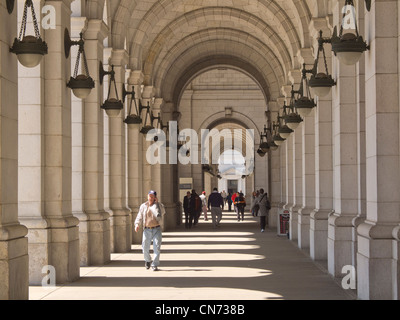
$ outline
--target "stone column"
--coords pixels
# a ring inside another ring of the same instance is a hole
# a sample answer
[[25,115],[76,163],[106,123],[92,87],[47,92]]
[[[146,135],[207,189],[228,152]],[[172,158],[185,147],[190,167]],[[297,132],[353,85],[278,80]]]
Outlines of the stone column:
[[[141,171],[142,163],[142,141],[140,131],[140,124],[130,124],[128,127],[128,197],[128,205],[132,211],[132,225],[135,220],[142,202],[142,188],[141,177],[142,169]],[[131,91],[132,86],[135,92],[135,97],[137,105],[139,106],[139,101],[141,98],[141,87],[144,77],[142,71],[132,71],[128,80],[129,87],[126,91]],[[138,232],[133,232],[132,243],[140,244],[142,240],[142,233],[140,229]],[[132,108],[134,108],[136,104],[132,103]],[[132,96],[128,96],[130,100]],[[136,112],[134,109],[132,112]]]
[[[315,155],[314,157],[315,149],[315,130],[314,125],[315,109],[314,107],[309,115],[304,117],[301,125],[302,127],[302,170],[301,174],[302,192],[302,206],[298,211],[298,246],[302,249],[308,249],[310,246],[310,215],[315,207]],[[311,49],[305,48],[299,51],[299,56],[298,58],[301,63],[306,63],[306,66],[312,66],[314,62],[314,58],[311,53]],[[305,83],[303,83],[304,95],[307,89]],[[304,80],[301,79],[300,82]]]
[[[44,143],[44,139],[42,129],[43,125],[44,109],[43,93],[44,91],[44,70],[43,63],[34,68],[26,68],[22,65],[18,63],[18,88],[18,140],[18,214],[20,222],[28,228],[28,251],[30,256],[29,263],[29,282],[32,286],[41,284],[43,276],[42,269],[44,266],[49,265],[49,244],[50,240],[48,235],[47,224],[43,216],[43,174],[44,157],[43,153]],[[16,4],[14,11],[20,11],[18,26],[22,21],[22,14],[24,6],[24,2],[18,0],[18,9]],[[34,34],[33,24],[29,23],[27,27],[26,34]],[[35,9],[40,12],[41,5],[41,1],[34,1]],[[43,37],[43,31],[41,33]]]
[[334,164],[334,205],[335,213],[330,216],[328,222],[328,265],[329,273],[336,277],[342,277],[342,268],[347,265],[352,265],[353,258],[352,255],[352,219],[357,216],[358,208],[358,194],[357,189],[358,181],[357,158],[357,116],[356,93],[356,67],[341,64],[338,59],[334,59],[334,70],[336,70],[337,86],[332,89],[333,99],[333,142]]
[[[353,228],[352,241],[353,243],[352,248],[353,266],[357,267],[357,257],[358,237],[357,230],[358,226],[365,221],[366,215],[366,148],[365,125],[366,121],[365,112],[365,55],[363,55],[360,61],[356,66],[356,82],[357,94],[356,98],[357,108],[357,150],[358,186],[357,190],[358,194],[358,206],[357,215],[352,222]],[[357,7],[358,17],[359,34],[365,34],[364,21],[364,3],[359,2]]]
[[303,130],[302,135],[303,139],[302,144],[302,157],[303,161],[302,166],[302,208],[298,210],[299,215],[298,228],[298,245],[300,249],[310,248],[310,215],[315,206],[315,140],[314,127],[315,107],[308,116],[304,117],[303,122]]
[[27,228],[19,223],[18,218],[18,73],[16,56],[8,51],[17,35],[17,10],[16,5],[11,15],[7,12],[6,1],[1,1],[0,6],[0,12],[2,28],[6,28],[7,32],[0,32],[0,47],[2,53],[0,57],[0,126],[7,134],[0,134],[0,300],[17,300],[28,299],[28,279],[29,269]]
[[298,240],[299,232],[298,234],[299,226],[299,217],[298,210],[302,207],[303,199],[303,194],[302,187],[303,189],[302,176],[302,166],[303,161],[302,156],[302,137],[303,127],[304,123],[300,123],[297,129],[292,133],[293,139],[293,158],[292,162],[293,170],[293,204],[290,210],[291,227],[290,240]]
[[[332,92],[328,96],[317,98],[317,106],[315,109],[315,173],[315,208],[310,217],[310,256],[315,260],[327,260],[328,217],[333,211],[333,177],[332,132]],[[326,19],[313,19],[313,23],[314,29],[310,27],[313,30],[314,38],[319,36],[318,32],[322,29],[324,37],[330,37],[330,32]],[[331,74],[332,57],[330,47],[326,47],[325,51],[327,59],[328,70]]]
[[398,48],[399,27],[398,22],[399,9],[398,2],[388,1],[373,1],[371,11],[365,15],[365,26],[370,32],[366,34],[371,50],[365,54],[366,69],[365,67],[366,117],[366,182],[366,199],[367,209],[365,222],[358,226],[357,283],[358,295],[359,299],[389,299],[398,298],[399,282],[398,256],[400,195],[399,140],[399,73],[396,61],[399,61]]
[[[109,166],[110,178],[109,176],[110,210],[112,211],[111,222],[111,252],[121,253],[130,251],[132,235],[131,215],[130,211],[126,206],[125,181],[125,169],[124,171],[125,162],[124,158],[125,152],[125,131],[123,125],[124,115],[124,111],[122,110],[117,116],[109,116]],[[127,61],[127,54],[125,50],[113,50],[110,59],[110,65],[114,65],[115,77],[118,93],[118,98],[122,100],[122,87],[125,81],[125,65]]]
[[46,4],[54,6],[56,13],[56,29],[49,29],[45,31],[46,41],[48,45],[48,55],[44,56],[45,81],[44,130],[44,152],[45,156],[44,177],[44,215],[46,219],[50,242],[49,248],[49,263],[56,269],[56,280],[58,284],[74,281],[79,277],[79,238],[78,219],[72,215],[71,199],[72,179],[71,150],[71,90],[65,86],[70,76],[71,61],[65,58],[63,42],[65,28],[70,28],[70,0],[62,1],[47,1]]
[[[147,196],[149,191],[154,189],[155,187],[152,180],[152,167],[147,160],[146,153],[152,142],[146,140],[146,135],[141,133],[143,142],[142,157],[142,165],[143,170],[142,179],[142,188],[143,192],[142,197],[143,201],[147,201]],[[147,121],[146,125],[150,125],[150,115],[153,102],[154,92],[154,88],[151,86],[145,86],[142,95],[142,105],[146,107],[149,102],[150,108],[150,112],[147,117]],[[145,125],[146,118],[146,114],[147,110],[145,108],[142,112],[142,124]]]
[[[174,199],[174,193],[178,188],[174,181],[174,173],[176,169],[177,164],[170,163],[169,152],[176,152],[171,146],[167,148],[167,164],[161,165],[162,183],[162,187],[163,203],[166,210],[166,214],[164,220],[164,227],[166,231],[173,229],[177,224],[178,219],[177,214],[177,204]],[[173,121],[173,115],[174,105],[171,103],[164,103],[162,110],[162,120],[164,125],[168,125],[168,121]]]
[[[84,138],[83,147],[84,158],[83,165],[83,188],[84,206],[83,215],[79,215],[80,221],[80,236],[81,258],[81,265],[101,265],[110,261],[110,227],[109,214],[104,209],[104,130],[103,113],[100,107],[103,102],[103,89],[98,80],[96,85],[84,102],[83,129],[83,134]],[[93,20],[88,20],[88,26],[84,33],[85,45],[85,50],[89,71],[93,79],[99,79],[99,63],[103,58],[103,41],[107,34],[108,29],[102,20]]]
[[[280,153],[280,148],[274,151],[270,151],[271,155],[271,159],[270,163],[271,167],[270,185],[271,185],[269,196],[271,200],[271,209],[269,215],[269,221],[268,223],[270,228],[276,228],[277,224],[277,215],[279,206],[281,201],[280,186],[281,181],[280,170],[280,160],[281,162]],[[279,102],[271,102],[270,104],[271,114],[270,112],[271,122],[272,127],[272,121],[276,121],[277,117],[277,112],[279,109]],[[247,196],[252,196],[248,192]],[[245,209],[249,209],[248,205]],[[251,202],[249,200],[249,205]],[[248,182],[250,179],[247,179]],[[248,198],[251,199],[251,197]]]
[[[80,233],[84,227],[82,222],[86,217],[84,213],[84,135],[83,131],[84,121],[84,100],[77,97],[72,93],[71,96],[71,128],[72,164],[72,185],[71,200],[72,214],[80,220],[79,230],[80,232],[79,238],[80,242],[80,246],[82,249],[82,243],[85,243],[85,233]],[[69,31],[71,40],[76,41],[80,40],[80,33],[87,29],[87,21],[86,17],[81,17],[71,16],[71,28]],[[71,72],[74,70],[76,62],[79,46],[72,46],[70,51],[71,63]],[[81,250],[80,255],[81,265],[87,265],[87,255]],[[82,62],[80,65],[80,70],[82,70]]]
[[[158,199],[162,202],[165,200],[161,191],[161,187],[162,183],[161,179],[161,165],[162,164],[158,163],[151,166],[152,168],[152,179],[154,187],[152,188],[157,191]],[[153,105],[152,110],[154,117],[158,117],[160,115],[161,117],[161,109],[163,102],[164,102],[162,98],[156,98]],[[158,120],[155,120],[153,124],[156,129],[158,129],[157,126]]]
[[[286,144],[286,199],[286,203],[283,208],[290,212],[290,208],[294,207],[294,185],[293,180],[294,182],[293,174],[294,176],[293,163],[293,146],[294,134],[292,133],[285,142]],[[298,219],[294,220],[290,213],[289,229],[289,235],[290,239],[297,239],[297,220]],[[297,214],[296,217],[297,218]]]

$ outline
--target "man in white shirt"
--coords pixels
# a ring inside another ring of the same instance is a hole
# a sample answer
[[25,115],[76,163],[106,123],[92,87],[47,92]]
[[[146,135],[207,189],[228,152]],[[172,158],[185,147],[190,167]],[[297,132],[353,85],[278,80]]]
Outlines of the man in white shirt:
[[[143,232],[142,247],[145,261],[145,265],[146,269],[149,269],[151,265],[153,271],[157,271],[160,263],[160,251],[162,239],[161,220],[162,222],[162,208],[161,204],[157,201],[157,193],[152,190],[148,194],[148,201],[144,203],[140,206],[139,212],[135,221],[135,232],[138,232],[140,223],[143,225]],[[154,261],[151,260],[150,249],[151,241],[153,241]]]

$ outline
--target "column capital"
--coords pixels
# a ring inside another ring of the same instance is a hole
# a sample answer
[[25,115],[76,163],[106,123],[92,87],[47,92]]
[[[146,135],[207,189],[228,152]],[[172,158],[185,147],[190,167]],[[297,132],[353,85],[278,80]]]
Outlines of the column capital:
[[309,28],[310,36],[314,38],[319,37],[319,33],[322,29],[323,33],[323,37],[330,37],[331,35],[332,30],[329,23],[328,17],[315,17],[310,20]]
[[161,110],[161,106],[163,105],[164,101],[164,99],[162,98],[155,98],[153,106],[153,108],[151,109],[155,110],[159,110],[157,111]]
[[71,21],[70,34],[71,38],[79,38],[81,32],[85,32],[85,31],[87,28],[87,22],[88,22],[86,17],[71,17]]
[[111,53],[110,62],[111,65],[120,66],[121,66],[125,65],[128,61],[129,56],[128,55],[127,51],[123,49],[112,49]]
[[152,86],[145,86],[143,92],[142,96],[144,100],[145,99],[152,99],[154,96],[155,88]]
[[87,40],[96,40],[103,41],[108,35],[108,31],[109,31],[108,27],[104,22],[103,20],[97,19],[91,19],[87,21],[87,27],[84,33],[84,38]]
[[131,70],[128,80],[128,83],[131,85],[140,85],[142,84],[144,79],[144,75],[142,71],[140,70]]
[[308,65],[313,65],[314,63],[315,57],[314,59],[313,53],[311,48],[301,48],[297,53],[297,57],[298,61],[301,66],[301,70],[302,68],[303,63],[304,63]]

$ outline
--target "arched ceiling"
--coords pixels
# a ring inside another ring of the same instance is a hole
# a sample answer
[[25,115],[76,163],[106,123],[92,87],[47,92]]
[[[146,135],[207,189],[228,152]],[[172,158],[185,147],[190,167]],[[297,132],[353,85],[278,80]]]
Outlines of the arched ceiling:
[[86,0],[86,15],[91,18],[102,18],[105,5],[108,10],[110,35],[109,43],[116,49],[124,49],[125,43],[130,58],[128,68],[142,71],[144,75],[144,84],[154,86],[157,96],[175,104],[186,84],[201,71],[217,65],[229,65],[242,70],[252,76],[262,89],[268,100],[275,100],[280,96],[281,88],[289,83],[289,71],[302,67],[297,58],[299,49],[308,48],[313,44],[308,31],[311,18],[328,14],[331,0],[155,0]]

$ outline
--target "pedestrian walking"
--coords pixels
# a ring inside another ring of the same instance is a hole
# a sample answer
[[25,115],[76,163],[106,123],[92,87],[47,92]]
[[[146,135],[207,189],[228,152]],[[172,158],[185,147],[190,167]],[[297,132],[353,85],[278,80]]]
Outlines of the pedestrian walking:
[[193,188],[191,195],[190,200],[190,207],[189,224],[189,228],[191,228],[193,224],[193,226],[197,225],[199,217],[201,213],[202,208],[202,204],[201,200],[199,196]]
[[231,198],[232,200],[233,205],[234,203],[234,210],[237,214],[237,208],[235,202],[236,197],[240,194],[239,193],[238,191],[234,193]]
[[231,212],[232,210],[232,202],[233,204],[232,198],[232,194],[229,192],[227,196],[228,207],[228,211]]
[[224,208],[224,204],[223,199],[217,188],[214,188],[208,199],[208,208],[211,212],[212,218],[213,227],[215,228],[220,226],[220,222],[222,219],[222,209]]
[[200,196],[200,198],[202,202],[202,209],[204,216],[204,221],[208,221],[207,214],[207,202],[206,193],[204,190]]
[[240,219],[240,217],[243,222],[244,220],[244,210],[246,206],[246,202],[243,193],[239,193],[239,197],[238,195],[235,199],[235,203],[237,210],[237,217],[239,223]]
[[[138,232],[140,224],[143,226],[142,249],[143,251],[146,269],[152,268],[153,271],[157,271],[160,263],[160,256],[162,237],[162,231],[161,229],[162,215],[166,212],[162,204],[157,201],[157,193],[151,189],[148,194],[148,200],[140,206],[138,214],[135,221],[135,232]],[[153,245],[154,260],[152,261],[150,253],[150,247],[152,241]]]
[[190,210],[190,198],[191,194],[190,191],[187,191],[187,193],[183,200],[183,207],[185,215],[185,228],[189,228],[189,224]]
[[264,232],[267,222],[269,211],[271,207],[269,202],[267,193],[264,193],[264,191],[261,187],[259,194],[259,195],[255,200],[252,209],[260,218],[260,224],[261,232]]
[[225,206],[227,198],[227,194],[225,190],[223,190],[223,192],[221,194],[223,198],[224,203],[224,207]]

